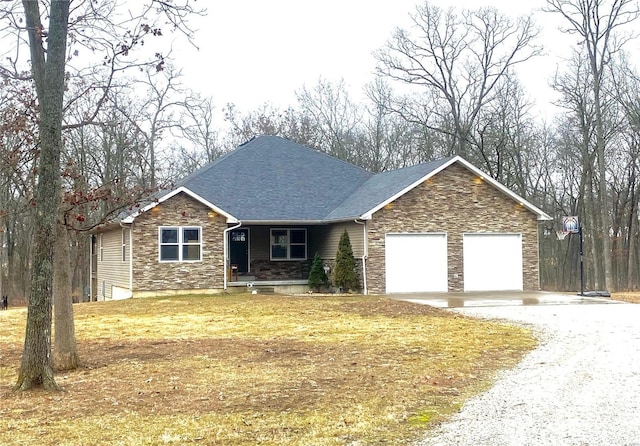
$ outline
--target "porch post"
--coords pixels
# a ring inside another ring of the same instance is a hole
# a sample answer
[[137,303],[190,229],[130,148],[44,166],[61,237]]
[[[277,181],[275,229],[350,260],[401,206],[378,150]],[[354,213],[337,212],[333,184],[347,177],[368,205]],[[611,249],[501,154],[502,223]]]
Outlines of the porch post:
[[237,225],[226,228],[223,232],[223,289],[226,291],[228,287],[227,272],[229,261],[229,253],[228,255],[229,247],[229,243],[228,236],[229,232],[242,226],[242,222],[238,220]]

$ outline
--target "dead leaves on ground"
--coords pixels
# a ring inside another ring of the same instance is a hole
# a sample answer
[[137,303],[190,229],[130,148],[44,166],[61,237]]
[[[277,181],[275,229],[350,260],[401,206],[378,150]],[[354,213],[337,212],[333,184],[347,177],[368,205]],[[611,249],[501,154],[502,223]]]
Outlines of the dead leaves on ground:
[[[232,296],[184,297],[84,304],[74,307],[82,368],[56,377],[66,391],[55,395],[43,392],[11,393],[22,340],[15,335],[1,340],[0,435],[1,444],[81,444],[90,437],[93,444],[181,444],[198,441],[202,444],[375,444],[413,438],[427,425],[456,410],[468,396],[486,386],[496,369],[513,366],[524,352],[536,345],[529,332],[522,328],[461,317],[453,313],[384,298],[356,296],[322,298],[244,295]],[[23,324],[24,314],[17,311],[11,325]]]

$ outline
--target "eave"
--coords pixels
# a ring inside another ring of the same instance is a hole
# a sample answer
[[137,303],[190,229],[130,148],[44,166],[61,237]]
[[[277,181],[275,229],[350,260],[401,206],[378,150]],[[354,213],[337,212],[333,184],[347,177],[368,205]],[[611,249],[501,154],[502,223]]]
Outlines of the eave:
[[536,215],[538,221],[548,221],[554,219],[531,203],[509,189],[461,157],[456,156],[400,191],[390,197],[370,210],[361,215],[359,219],[366,220],[371,219],[374,213],[381,209],[421,184],[455,163],[459,163],[468,170],[475,174],[484,181],[500,191]]

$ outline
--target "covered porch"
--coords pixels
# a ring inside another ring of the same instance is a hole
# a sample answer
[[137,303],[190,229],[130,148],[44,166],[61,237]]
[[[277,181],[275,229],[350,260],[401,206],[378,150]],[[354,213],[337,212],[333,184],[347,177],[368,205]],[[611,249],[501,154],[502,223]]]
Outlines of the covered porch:
[[308,279],[313,256],[318,252],[327,269],[331,269],[334,262],[340,236],[346,229],[349,233],[355,256],[363,251],[363,227],[352,222],[342,222],[331,224],[251,224],[229,229],[227,233],[228,251],[227,274],[227,288],[231,291],[245,291],[249,288],[286,293],[303,293],[308,291]]

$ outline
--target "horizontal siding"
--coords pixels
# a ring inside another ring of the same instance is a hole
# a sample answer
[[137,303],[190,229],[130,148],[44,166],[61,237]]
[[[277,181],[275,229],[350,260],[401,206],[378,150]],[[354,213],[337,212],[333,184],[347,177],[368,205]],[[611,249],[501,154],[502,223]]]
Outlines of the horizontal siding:
[[341,223],[321,227],[323,234],[319,230],[318,237],[318,244],[314,247],[322,259],[335,259],[340,239],[346,229],[350,239],[355,259],[361,257],[364,253],[364,232],[363,225],[353,222]]
[[[98,235],[97,252],[97,295],[99,299],[111,299],[112,295],[111,291],[113,286],[128,289],[130,288],[130,233],[128,229],[118,228]],[[122,242],[123,230],[125,235],[126,249],[125,260],[123,263],[122,250]]]

